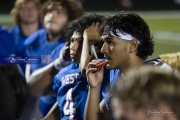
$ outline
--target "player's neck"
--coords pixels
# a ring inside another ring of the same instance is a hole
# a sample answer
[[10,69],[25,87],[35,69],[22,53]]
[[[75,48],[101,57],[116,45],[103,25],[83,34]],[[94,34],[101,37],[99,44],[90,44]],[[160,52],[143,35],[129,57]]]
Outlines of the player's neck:
[[55,34],[49,32],[48,35],[48,39],[51,43],[55,43],[56,42],[61,38],[62,34],[61,33]]
[[32,34],[33,33],[38,30],[39,25],[38,20],[37,22],[29,23],[20,23],[20,27],[21,31],[24,35],[24,36],[28,36]]
[[133,68],[138,67],[142,64],[143,64],[144,60],[138,57],[134,58],[136,59],[129,59],[128,64],[125,64],[127,65],[121,68],[120,69],[122,74],[124,74],[129,71],[129,70]]

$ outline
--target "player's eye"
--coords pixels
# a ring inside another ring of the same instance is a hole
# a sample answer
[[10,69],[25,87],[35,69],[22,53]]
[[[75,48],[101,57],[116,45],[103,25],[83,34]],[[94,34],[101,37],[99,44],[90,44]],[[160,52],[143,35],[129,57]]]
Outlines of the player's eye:
[[71,43],[74,43],[74,41],[75,40],[71,39]]
[[107,41],[108,44],[113,45],[115,43],[113,42],[109,40],[110,41]]

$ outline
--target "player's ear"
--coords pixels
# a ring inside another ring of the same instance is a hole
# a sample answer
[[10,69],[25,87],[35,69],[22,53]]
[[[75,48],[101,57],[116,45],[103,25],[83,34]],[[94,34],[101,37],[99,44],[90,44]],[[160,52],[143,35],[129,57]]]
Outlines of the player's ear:
[[138,41],[134,39],[130,41],[130,53],[132,53],[136,51],[138,47]]

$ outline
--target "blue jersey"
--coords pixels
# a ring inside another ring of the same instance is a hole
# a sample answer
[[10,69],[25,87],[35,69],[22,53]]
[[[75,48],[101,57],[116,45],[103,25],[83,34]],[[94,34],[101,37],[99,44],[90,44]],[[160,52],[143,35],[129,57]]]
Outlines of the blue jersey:
[[110,108],[109,104],[111,99],[110,100],[111,96],[111,95],[109,91],[109,86],[112,87],[114,86],[118,77],[120,73],[120,70],[118,69],[112,69],[111,71],[110,69],[110,74],[108,79],[110,79],[106,81],[106,84],[105,82],[103,86],[102,84],[103,89],[102,93],[104,100],[106,104],[107,109],[110,110],[109,108]]
[[41,63],[43,64],[33,64],[29,65],[31,66],[31,72],[35,71],[35,70],[44,66],[48,64],[51,60],[51,54],[52,52],[58,45],[63,44],[62,46],[64,45],[65,41],[64,42],[64,37],[61,37],[57,42],[53,43],[49,42],[48,38],[47,37],[47,31],[44,29],[40,29],[42,30],[39,30],[32,35],[26,39],[25,44],[27,46],[26,49],[26,54],[29,56],[47,56],[43,59],[47,59],[47,63],[45,64]]
[[[63,46],[65,42],[64,39],[64,37],[61,37],[58,41],[54,43],[50,43],[48,40],[47,35],[47,31],[44,29],[40,29],[42,30],[39,30],[32,35],[26,39],[25,44],[27,47],[26,46],[26,51],[28,56],[46,56],[42,58],[45,60],[42,60],[46,62],[45,63],[39,64],[30,64],[31,70],[31,72],[33,72],[37,69],[47,65],[47,64],[51,62],[51,54],[54,49],[58,46],[60,46],[59,49],[60,51]],[[40,108],[43,115],[45,116],[51,108],[56,101],[56,97],[50,96],[44,96],[40,98]]]
[[83,120],[83,114],[84,108],[86,101],[88,93],[88,84],[86,79],[81,75],[81,71],[79,67],[78,68],[78,64],[73,63],[64,68],[55,76],[54,81],[53,89],[57,97],[58,104],[60,111],[61,120],[75,119],[79,120]]
[[11,55],[15,53],[15,47],[17,43],[17,41],[15,41],[15,39],[11,30],[11,29],[5,26],[0,26],[0,50],[1,48],[0,52],[0,56],[7,56]]
[[[25,53],[26,48],[24,44],[25,40],[30,36],[25,36],[20,29],[21,28],[17,25],[12,28],[12,32],[14,36],[16,41],[17,41],[17,43],[15,51],[15,55],[18,56],[27,56],[26,51]],[[25,64],[20,64],[19,66],[21,70],[23,73],[24,75],[25,73]],[[42,29],[43,27],[43,26],[40,22],[39,25],[38,29]]]
[[[16,55],[19,56],[26,56],[25,51],[25,47],[24,43],[28,36],[25,36],[20,29],[21,28],[17,25],[13,27],[12,30],[12,31],[17,42],[16,51]],[[38,29],[42,29],[43,27],[43,26],[40,22]]]

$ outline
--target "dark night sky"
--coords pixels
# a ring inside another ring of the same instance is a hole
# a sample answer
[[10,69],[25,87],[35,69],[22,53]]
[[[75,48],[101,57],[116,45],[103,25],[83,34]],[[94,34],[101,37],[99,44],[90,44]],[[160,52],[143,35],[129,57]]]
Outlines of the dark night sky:
[[[179,5],[175,4],[174,0],[130,0],[131,4],[132,2],[132,7],[128,8],[123,7],[122,2],[122,0],[80,0],[83,1],[83,4],[86,11],[106,11],[123,10],[140,10],[138,11],[145,10],[180,10],[180,3]],[[15,1],[16,0],[0,0],[1,4],[0,5],[0,13],[9,13],[12,8]],[[41,0],[41,2],[45,2],[47,0]]]

